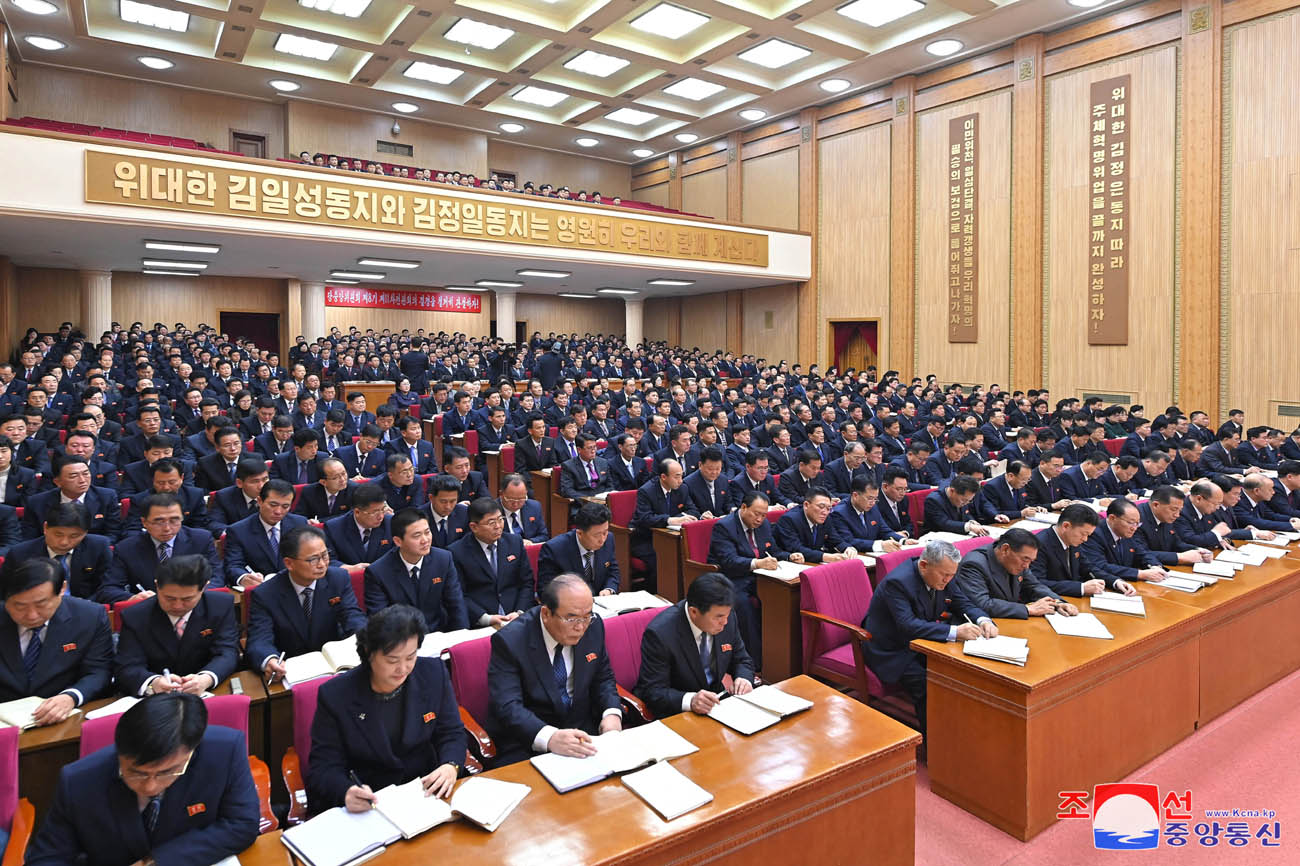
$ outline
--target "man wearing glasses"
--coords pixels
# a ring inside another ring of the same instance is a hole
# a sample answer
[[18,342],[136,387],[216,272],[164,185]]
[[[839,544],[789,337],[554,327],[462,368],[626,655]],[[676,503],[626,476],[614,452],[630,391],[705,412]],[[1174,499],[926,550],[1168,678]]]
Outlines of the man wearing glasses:
[[149,697],[123,714],[116,727],[113,745],[63,768],[52,808],[27,852],[27,863],[42,866],[130,864],[215,863],[245,850],[256,840],[259,829],[259,806],[243,735],[233,729],[207,725],[207,710],[198,696],[176,693]]
[[107,604],[134,598],[147,599],[155,592],[155,572],[172,557],[196,554],[207,560],[210,568],[209,588],[225,586],[221,574],[221,561],[216,551],[211,532],[183,526],[182,506],[176,496],[169,493],[153,493],[145,502],[142,522],[146,532],[129,535],[114,547],[113,559],[106,578],[97,595],[97,600]]
[[606,649],[604,624],[593,612],[592,592],[583,577],[571,573],[558,575],[541,589],[541,604],[520,615],[492,636],[488,677],[490,702],[487,728],[497,745],[499,766],[523,760],[536,753],[549,752],[576,758],[594,755],[593,735],[623,728],[620,701]]
[[492,626],[500,628],[534,605],[534,576],[520,536],[504,532],[505,522],[501,506],[492,498],[480,497],[470,503],[467,514],[470,533],[448,547],[463,585],[469,624],[474,627]]
[[505,531],[521,536],[524,541],[542,543],[551,539],[541,504],[528,498],[527,482],[521,474],[512,473],[505,476],[502,481],[502,491],[499,501],[503,509],[505,522]]

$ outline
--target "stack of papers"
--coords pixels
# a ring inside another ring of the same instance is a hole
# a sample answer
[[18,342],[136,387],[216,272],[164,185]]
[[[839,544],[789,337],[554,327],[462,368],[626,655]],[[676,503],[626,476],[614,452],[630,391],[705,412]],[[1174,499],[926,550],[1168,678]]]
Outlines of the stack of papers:
[[1212,561],[1207,563],[1203,562],[1194,563],[1192,569],[1194,575],[1207,576],[1217,578],[1231,579],[1235,578],[1236,570],[1233,563]]
[[1113,636],[1101,621],[1092,613],[1080,613],[1075,616],[1067,616],[1059,614],[1048,614],[1045,618],[1058,635],[1103,639],[1113,639]]
[[464,629],[447,632],[431,632],[426,635],[421,644],[418,655],[422,657],[438,657],[452,647],[465,642],[491,636],[497,630],[490,626],[474,629]]
[[1050,525],[1056,525],[1060,518],[1060,513],[1049,511],[1043,511],[1031,515],[1027,520],[1038,523]]
[[925,544],[934,541],[946,541],[954,544],[960,541],[968,541],[970,536],[962,534],[938,531],[932,531],[921,535],[918,539],[918,543]]
[[593,600],[596,611],[602,617],[616,616],[628,612],[672,606],[670,602],[652,593],[642,590],[637,590],[604,596],[596,596]]
[[667,821],[671,820],[710,802],[714,799],[712,795],[686,777],[670,764],[661,762],[639,771],[622,777],[622,782]]
[[407,840],[436,826],[453,821],[459,816],[491,832],[495,831],[531,790],[527,785],[474,776],[458,786],[449,801],[426,795],[419,777],[403,785],[393,785],[376,792],[376,809],[396,827]]
[[1215,558],[1215,562],[1223,562],[1246,566],[1256,566],[1261,565],[1269,558],[1261,554],[1248,551],[1244,548],[1227,549],[1218,553]]
[[698,748],[658,720],[649,724],[621,731],[608,732],[592,739],[598,754],[584,758],[577,758],[548,753],[534,756],[529,760],[538,771],[560,794],[601,780],[615,774],[629,771],[660,761],[665,761],[696,752]]
[[982,638],[965,641],[963,645],[964,654],[972,656],[1012,663],[1023,667],[1026,663],[1029,650],[1027,639],[1000,635],[992,638]]
[[1145,616],[1144,599],[1139,595],[1126,596],[1120,593],[1107,591],[1090,597],[1090,606],[1093,611],[1104,611],[1136,616]]
[[1257,543],[1273,546],[1284,547],[1300,539],[1300,533],[1292,532],[1276,532],[1274,539],[1256,539]]
[[[0,704],[0,727],[16,727],[25,730],[38,726],[33,717],[35,710],[44,702],[45,698],[37,696],[30,696]],[[82,712],[78,709],[73,709],[69,716]]]
[[329,810],[304,823],[284,831],[280,839],[300,861],[309,866],[342,866],[367,855],[376,854],[403,837],[401,831],[376,809],[354,813],[341,806]]
[[1241,546],[1238,550],[1244,552],[1262,555],[1269,559],[1277,559],[1286,556],[1287,551],[1285,549],[1258,544],[1252,542]]
[[766,569],[755,569],[754,574],[763,575],[787,582],[791,582],[798,579],[800,574],[806,569],[814,567],[810,564],[801,564],[785,561],[779,561],[776,568]]
[[785,717],[812,707],[813,702],[787,693],[769,685],[760,687],[744,695],[732,695],[715,705],[708,716],[747,736],[776,724]]
[[1191,575],[1170,575],[1162,580],[1151,582],[1154,585],[1189,593],[1197,591],[1207,584],[1200,580],[1196,579]]

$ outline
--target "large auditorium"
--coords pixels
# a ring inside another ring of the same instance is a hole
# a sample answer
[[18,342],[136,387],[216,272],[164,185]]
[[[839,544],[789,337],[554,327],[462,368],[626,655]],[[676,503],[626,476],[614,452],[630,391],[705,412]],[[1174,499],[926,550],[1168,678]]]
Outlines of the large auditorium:
[[1300,548],[1300,377],[1286,371],[1300,295],[1300,0],[0,0],[0,866],[326,866],[440,864],[954,866],[1116,863],[1127,850],[1164,864],[1291,864],[1300,811]]

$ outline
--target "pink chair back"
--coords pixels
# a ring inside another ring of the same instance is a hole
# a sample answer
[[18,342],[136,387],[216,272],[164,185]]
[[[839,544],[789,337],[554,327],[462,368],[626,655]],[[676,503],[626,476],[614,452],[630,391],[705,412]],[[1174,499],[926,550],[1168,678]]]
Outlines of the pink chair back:
[[454,645],[448,650],[453,688],[459,705],[465,708],[475,720],[482,724],[488,719],[489,699],[487,676],[491,652],[491,636]]
[[1107,451],[1112,457],[1116,457],[1120,456],[1125,439],[1121,438],[1107,439],[1103,440],[1103,444]]
[[536,585],[536,577],[538,573],[538,563],[542,543],[538,542],[524,542],[524,549],[532,570],[534,577],[534,582]]
[[636,490],[630,491],[619,491],[611,492],[606,499],[606,504],[609,508],[611,513],[611,524],[626,527],[630,525],[631,520],[635,512]]
[[630,691],[634,688],[639,675],[642,636],[650,621],[664,609],[657,608],[631,612],[604,620],[606,636],[606,647],[617,684]]
[[927,489],[908,492],[906,496],[907,507],[909,516],[912,523],[912,537],[917,537],[923,533],[922,527],[924,518],[924,501],[932,490]]
[[[873,587],[878,587],[881,581],[892,571],[907,560],[919,557],[925,545],[910,545],[898,551],[884,554],[877,557],[875,568],[871,583]],[[973,550],[992,544],[993,540],[990,536],[966,538],[955,543],[956,548],[964,555]]]
[[307,773],[311,747],[311,730],[317,706],[318,692],[321,686],[330,680],[328,676],[303,682],[294,686],[292,690],[293,714],[293,744],[299,758],[299,767],[305,779]]
[[[819,565],[804,571],[800,576],[800,603],[802,609],[821,613],[855,625],[859,624],[865,616],[872,597],[873,587],[862,560],[854,558],[844,561]],[[811,651],[814,658],[847,643],[850,637],[846,630],[804,619],[802,627],[805,656]]]
[[500,450],[500,454],[501,466],[503,474],[513,473],[515,470],[515,450],[513,445],[504,445]]
[[[232,728],[241,732],[247,742],[249,708],[251,701],[248,695],[221,695],[207,699],[204,703],[208,711],[208,724]],[[80,737],[80,758],[113,744],[116,726],[122,714],[114,715],[83,721]]]
[[708,562],[709,549],[713,527],[721,518],[713,518],[714,519],[701,520],[686,524],[682,528],[683,539],[687,558],[695,562]]
[[479,451],[478,434],[477,430],[467,430],[464,435],[463,447],[467,450],[470,455],[476,455]]
[[11,826],[18,802],[18,745],[20,729],[10,726],[0,729],[0,828],[7,832]]
[[356,600],[362,612],[367,613],[364,595],[364,568],[356,566],[352,566],[347,569]]

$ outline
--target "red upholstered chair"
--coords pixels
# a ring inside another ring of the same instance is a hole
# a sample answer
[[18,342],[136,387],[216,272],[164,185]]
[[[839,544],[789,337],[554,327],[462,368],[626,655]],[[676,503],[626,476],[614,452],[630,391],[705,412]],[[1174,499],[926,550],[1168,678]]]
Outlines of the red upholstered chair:
[[682,528],[684,561],[681,566],[683,595],[697,576],[717,570],[717,565],[708,561],[709,549],[713,527],[721,517],[687,523]]
[[121,500],[120,507],[120,516],[122,520],[126,520],[128,518],[130,506],[130,498]]
[[363,613],[367,612],[364,595],[364,568],[356,566],[351,566],[347,568],[353,590],[360,608]]
[[244,450],[251,453],[255,450],[255,440],[250,438],[245,442],[244,446]]
[[282,777],[290,799],[290,805],[286,826],[292,826],[306,820],[307,810],[307,801],[304,781],[310,755],[311,741],[311,729],[317,705],[317,695],[319,688],[330,678],[324,677],[299,683],[292,688],[293,716],[293,745],[286,750],[281,762]]
[[1107,439],[1103,440],[1103,444],[1112,458],[1120,456],[1125,439],[1121,438]]
[[472,457],[478,454],[479,450],[478,443],[478,435],[477,430],[471,430],[466,431],[463,435],[462,445]]
[[471,739],[470,749],[485,764],[497,755],[495,745],[479,720],[488,718],[489,700],[487,675],[491,652],[491,637],[459,643],[449,649],[451,678],[462,720]]
[[887,693],[877,677],[865,664],[861,645],[871,637],[860,625],[870,605],[873,589],[862,560],[853,559],[816,566],[802,572],[800,584],[804,672],[856,690],[864,703],[868,696],[882,697]]
[[28,841],[33,831],[35,823],[34,806],[26,799],[18,799],[18,752],[19,728],[13,726],[0,729],[0,826],[8,831],[9,838],[3,854],[3,866],[21,866]]
[[126,609],[147,599],[127,599],[129,600],[120,601],[112,604],[112,616],[110,617],[114,632],[120,631],[121,623],[121,612]]
[[[611,512],[610,529],[614,536],[616,557],[620,570],[620,574],[630,582],[632,572],[643,573],[647,571],[646,563],[638,558],[630,557],[630,522],[635,512],[636,490],[631,491],[616,491],[609,493],[605,501]],[[504,463],[505,448],[502,452]]]
[[513,473],[515,470],[515,450],[512,444],[502,446],[500,453],[501,466],[503,474]]
[[303,491],[308,484],[293,484],[294,496],[293,501],[291,505],[291,509],[296,508],[300,500]]
[[[906,560],[919,557],[925,546],[917,544],[908,546],[896,552],[882,554],[876,558],[876,563],[871,582],[873,587],[877,587],[886,576]],[[959,552],[964,555],[971,551],[993,543],[993,538],[986,536],[959,540],[955,545]]]
[[638,679],[641,660],[641,642],[643,633],[651,620],[661,612],[662,607],[631,612],[604,620],[606,646],[620,696],[625,706],[633,710],[645,721],[651,720],[653,716],[643,702],[631,693]]
[[534,588],[534,596],[536,595],[538,587],[538,564],[542,542],[524,542],[524,548],[525,552],[532,569]]
[[924,489],[909,492],[906,496],[907,507],[909,516],[912,522],[912,537],[918,537],[923,533],[924,509],[924,500],[933,489]]

